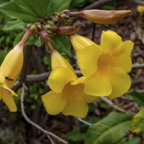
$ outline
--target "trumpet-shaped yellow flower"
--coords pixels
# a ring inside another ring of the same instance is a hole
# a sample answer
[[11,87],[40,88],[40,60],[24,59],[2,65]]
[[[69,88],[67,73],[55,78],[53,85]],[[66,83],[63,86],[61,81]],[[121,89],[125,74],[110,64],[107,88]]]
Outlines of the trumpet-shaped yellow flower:
[[83,92],[84,86],[85,77],[77,78],[77,77],[72,67],[66,59],[60,55],[57,51],[53,51],[51,55],[51,59],[52,71],[50,75],[48,80],[48,84],[52,90],[53,91],[51,91],[47,93],[42,96],[42,100],[46,109],[49,114],[54,115],[59,114],[61,111],[64,115],[68,116],[69,115],[76,117],[82,118],[85,117],[88,111],[88,107],[86,103],[91,102],[96,99],[92,96],[88,96]]
[[138,5],[136,9],[140,16],[143,16],[144,14],[144,6],[140,5]]
[[85,77],[85,85],[84,90],[86,94],[88,94],[96,96],[109,96],[109,98],[114,98],[120,96],[126,92],[129,88],[131,84],[130,76],[126,73],[130,72],[132,66],[130,54],[133,46],[133,42],[129,40],[123,42],[120,36],[114,32],[109,30],[103,32],[101,37],[100,46],[99,46],[88,39],[79,35],[72,35],[70,39],[76,52],[78,60],[78,63],[82,72]]
[[22,68],[23,62],[23,46],[17,45],[7,54],[3,62],[0,67],[0,97],[7,106],[8,108],[11,112],[15,112],[17,109],[17,108],[13,99],[12,96],[16,96],[16,94],[11,89],[17,78]]

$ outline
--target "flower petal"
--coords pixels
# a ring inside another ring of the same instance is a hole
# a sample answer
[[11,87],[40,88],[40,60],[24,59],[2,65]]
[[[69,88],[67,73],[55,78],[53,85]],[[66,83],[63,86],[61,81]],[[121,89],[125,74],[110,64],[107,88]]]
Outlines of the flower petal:
[[113,63],[115,63],[115,67],[119,67],[126,71],[127,73],[130,72],[131,68],[132,68],[131,53],[133,46],[134,45],[133,42],[128,40],[129,41],[126,41],[120,45],[117,49],[114,50],[113,54],[116,58],[115,62]]
[[66,103],[66,99],[63,97],[62,96],[62,95],[54,93],[54,92],[51,91],[47,93],[42,96],[42,101],[44,105],[44,108],[45,106],[47,112],[52,115],[55,115],[61,112],[63,109]]
[[83,97],[86,102],[89,103],[93,102],[98,98],[96,96],[88,95],[85,94]]
[[76,79],[76,75],[68,69],[62,67],[58,67],[52,71],[48,79],[48,84],[52,90],[56,93],[60,93],[63,89],[66,84],[71,81]]
[[5,103],[8,108],[10,112],[16,112],[17,111],[17,107],[11,94],[8,92],[4,90],[2,92],[2,99],[4,103]]
[[83,99],[78,99],[73,96],[73,98],[72,96],[70,102],[69,100],[65,107],[63,111],[61,112],[65,115],[68,116],[69,115],[79,118],[83,118],[87,115],[88,109],[88,107],[86,103]]
[[109,76],[101,71],[97,71],[95,74],[88,78],[87,77],[85,81],[85,85],[84,92],[87,94],[97,96],[107,96],[111,94],[112,90],[111,84],[110,83]]
[[97,61],[99,57],[100,53],[100,47],[98,45],[94,44],[89,46],[88,46],[80,50],[76,51],[77,58],[78,60],[78,64],[80,68],[83,75],[87,77],[93,74],[97,69]]
[[131,81],[130,76],[121,69],[117,68],[114,68],[110,76],[110,79],[112,87],[112,92],[109,96],[109,98],[114,98],[118,97],[122,95],[126,92],[127,92],[130,87],[131,83]]
[[116,33],[110,30],[106,31],[104,31],[102,32],[100,44],[102,48],[102,51],[109,52],[107,51],[112,51],[118,47],[118,44],[119,46],[122,42],[122,40],[120,36]]
[[85,78],[86,77],[82,76],[80,77],[75,80],[71,82],[71,85],[84,84],[85,80]]

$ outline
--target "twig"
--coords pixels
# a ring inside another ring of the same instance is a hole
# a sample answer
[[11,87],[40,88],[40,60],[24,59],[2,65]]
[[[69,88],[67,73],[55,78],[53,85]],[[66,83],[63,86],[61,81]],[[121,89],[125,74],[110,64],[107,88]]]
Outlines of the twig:
[[130,0],[133,2],[140,5],[144,5],[144,1],[142,0]]
[[77,119],[82,123],[87,124],[85,125],[91,126],[92,124],[80,118]]
[[100,97],[101,100],[106,103],[113,108],[118,111],[123,113],[127,112],[125,110],[119,107],[113,103],[108,99],[105,97]]
[[51,143],[52,144],[56,144],[54,142],[48,134],[47,137],[50,141]]
[[85,7],[83,10],[89,9],[98,8],[103,5],[107,3],[113,1],[111,0],[101,0],[97,1]]
[[144,68],[144,64],[133,64],[132,67],[133,69]]
[[[27,75],[25,81],[26,82],[38,82],[47,80],[48,77],[50,73],[46,72],[43,73],[35,75]],[[133,64],[132,67],[134,69],[144,68],[144,64]],[[22,85],[20,81],[16,81],[16,82],[13,87],[13,89],[17,89],[18,88]],[[79,70],[75,70],[75,71],[77,75],[81,75],[81,72]]]
[[44,129],[37,124],[30,120],[28,116],[26,114],[24,104],[25,90],[25,85],[23,84],[22,94],[21,95],[21,100],[20,98],[21,102],[21,108],[22,114],[26,121],[39,130],[47,135],[51,136],[57,139],[65,144],[68,144],[68,142],[62,139],[56,135],[51,132],[48,131]]

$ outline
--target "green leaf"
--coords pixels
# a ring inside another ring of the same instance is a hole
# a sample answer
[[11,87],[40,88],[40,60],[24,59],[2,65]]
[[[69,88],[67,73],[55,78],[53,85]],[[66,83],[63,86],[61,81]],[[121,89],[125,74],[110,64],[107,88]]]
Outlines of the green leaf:
[[52,0],[51,0],[47,8],[47,15],[49,16],[55,12],[60,12],[64,10],[69,8],[71,0],[54,0],[56,1]]
[[53,47],[57,50],[62,54],[66,54],[71,57],[71,45],[69,40],[67,36],[63,35],[55,34],[57,35],[52,36],[51,40],[52,39],[51,43],[52,42]]
[[131,113],[127,113],[123,114],[115,112],[110,113],[108,116],[96,123],[89,127],[89,128],[86,134],[85,144],[115,144],[121,140],[129,131],[130,126],[132,117],[132,115]]
[[131,131],[135,133],[140,133],[138,132],[144,131],[144,108],[142,109],[133,117],[131,127]]
[[10,2],[6,2],[8,3],[5,3],[1,5],[0,6],[0,12],[1,12],[7,16],[12,19],[18,19],[24,21],[22,22],[32,23],[30,22],[35,22],[37,21],[37,17],[35,17],[31,11],[31,10],[28,9],[23,6],[19,5],[14,4],[16,3]]
[[131,140],[129,140],[124,139],[120,142],[116,144],[139,144],[140,140],[140,137],[136,137],[138,136],[131,138],[129,139]]
[[138,91],[134,91],[127,94],[132,97],[134,100],[135,101],[139,104],[139,105],[144,106],[144,93],[136,92]]
[[85,137],[85,133],[81,133],[80,130],[80,128],[79,127],[75,127],[70,133],[69,131],[67,135],[66,135],[68,139],[74,142],[82,141]]
[[24,29],[26,25],[25,23],[19,20],[14,20],[16,21],[8,21],[3,28],[3,30],[17,30]]
[[47,8],[49,4],[49,2],[52,0],[11,0],[14,2],[19,5],[21,5],[27,8],[28,9],[29,9],[38,17],[45,17],[47,14]]

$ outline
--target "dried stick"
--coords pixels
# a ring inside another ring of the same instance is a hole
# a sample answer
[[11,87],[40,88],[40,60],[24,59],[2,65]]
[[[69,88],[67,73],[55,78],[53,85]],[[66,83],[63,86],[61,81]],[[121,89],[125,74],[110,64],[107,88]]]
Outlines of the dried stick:
[[93,125],[92,124],[80,118],[77,119],[80,121],[80,122],[89,126]]
[[119,107],[113,103],[108,99],[105,97],[100,97],[101,100],[106,103],[117,111],[124,113],[127,112],[125,110]]
[[144,64],[133,64],[132,67],[133,69],[144,68]]
[[44,129],[37,124],[30,120],[28,116],[26,114],[24,104],[25,90],[25,86],[23,83],[23,87],[21,96],[20,101],[21,99],[21,108],[22,114],[25,120],[30,124],[39,130],[47,135],[51,136],[64,143],[64,144],[68,144],[68,142],[62,139],[56,135],[51,132],[48,131]]

